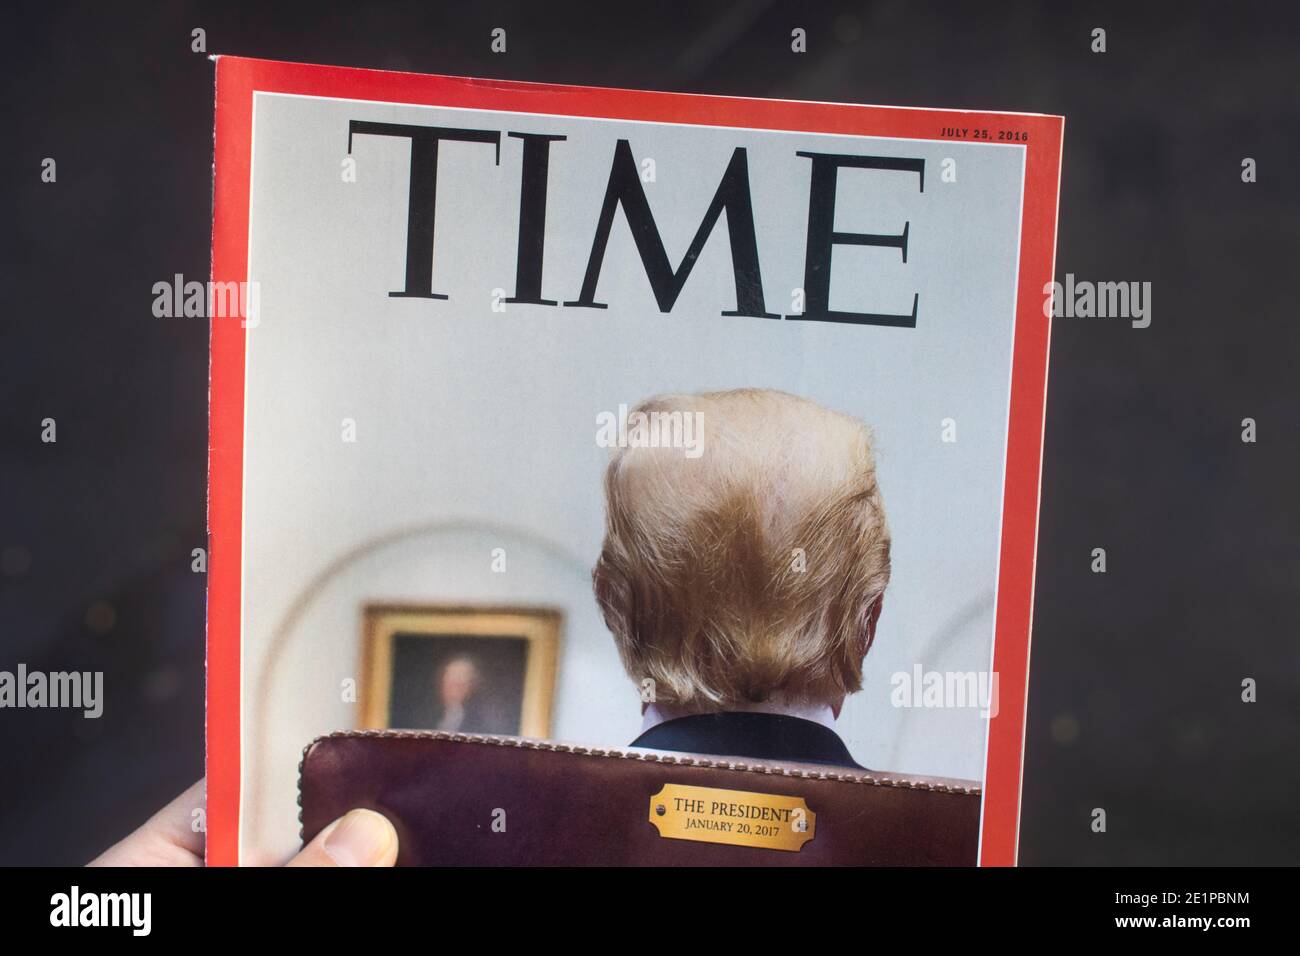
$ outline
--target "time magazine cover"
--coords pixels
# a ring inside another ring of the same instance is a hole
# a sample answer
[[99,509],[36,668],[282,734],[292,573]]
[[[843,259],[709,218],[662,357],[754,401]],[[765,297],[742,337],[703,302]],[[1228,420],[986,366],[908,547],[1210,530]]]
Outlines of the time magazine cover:
[[[1011,865],[1016,859],[1062,118],[584,88],[221,58],[217,58],[211,300],[208,654],[208,862],[225,865],[283,862],[330,817],[336,792],[395,821],[405,863],[925,863]],[[583,791],[605,856],[578,856],[563,844],[588,839],[561,802]]]

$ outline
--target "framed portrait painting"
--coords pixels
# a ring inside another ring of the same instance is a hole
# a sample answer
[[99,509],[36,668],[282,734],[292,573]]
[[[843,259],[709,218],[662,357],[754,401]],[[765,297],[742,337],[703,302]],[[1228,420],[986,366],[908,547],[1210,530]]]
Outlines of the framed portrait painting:
[[407,729],[546,737],[550,733],[557,650],[563,623],[561,612],[547,608],[372,605],[363,610],[363,682],[358,700],[362,729]]

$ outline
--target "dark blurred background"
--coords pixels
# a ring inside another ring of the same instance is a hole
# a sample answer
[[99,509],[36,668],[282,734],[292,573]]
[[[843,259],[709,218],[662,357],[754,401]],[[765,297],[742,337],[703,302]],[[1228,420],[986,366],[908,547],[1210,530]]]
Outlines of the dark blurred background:
[[[0,669],[104,670],[106,707],[99,721],[68,711],[0,710],[0,864],[84,863],[203,773],[204,578],[191,570],[191,549],[205,546],[207,338],[205,319],[154,319],[152,283],[209,273],[213,64],[191,49],[191,30],[204,28],[209,52],[378,68],[674,91],[1065,114],[1066,124],[1057,277],[1153,283],[1153,325],[1135,330],[1124,320],[1061,318],[1053,327],[1020,858],[1023,864],[1300,863],[1300,656],[1295,609],[1300,594],[1296,262],[1300,246],[1300,17],[1293,4],[1000,4],[719,2],[706,4],[426,3],[370,4],[9,4],[3,15],[3,223],[0,252]],[[489,52],[492,28],[508,30],[508,53]],[[1108,833],[1090,832],[1091,808],[1107,809]],[[790,52],[792,28],[807,29],[808,53]],[[40,182],[42,158],[57,159],[57,184]],[[1258,183],[1241,182],[1242,158],[1258,160]],[[1107,29],[1107,53],[1090,52],[1092,28]],[[1244,677],[1258,680],[1258,703],[1240,701]],[[57,419],[57,444],[40,441],[42,419]],[[1095,547],[1107,549],[1108,573],[1089,571]],[[1242,418],[1258,421],[1257,443],[1240,441]]]

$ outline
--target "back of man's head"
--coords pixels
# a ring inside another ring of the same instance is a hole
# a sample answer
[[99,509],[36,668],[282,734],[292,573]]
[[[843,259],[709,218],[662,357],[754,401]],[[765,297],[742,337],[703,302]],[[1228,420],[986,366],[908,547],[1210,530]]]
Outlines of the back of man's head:
[[834,703],[861,687],[862,660],[869,646],[874,615],[890,577],[890,539],[876,478],[871,435],[861,422],[793,395],[771,390],[745,390],[657,397],[638,406],[639,413],[688,413],[703,426],[702,445],[694,458],[673,447],[621,447],[614,453],[605,477],[607,517],[604,547],[593,574],[598,602],[629,674],[637,684],[651,678],[657,701],[705,710],[782,699],[793,702]]

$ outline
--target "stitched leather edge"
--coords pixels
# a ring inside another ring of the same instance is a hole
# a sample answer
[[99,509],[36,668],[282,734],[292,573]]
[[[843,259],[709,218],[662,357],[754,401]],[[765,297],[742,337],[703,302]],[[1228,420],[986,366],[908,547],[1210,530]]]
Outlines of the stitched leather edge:
[[634,760],[671,766],[683,766],[730,770],[801,779],[829,780],[847,783],[963,795],[980,795],[983,788],[932,783],[927,780],[868,773],[819,771],[766,764],[752,764],[687,755],[673,755],[655,751],[636,751],[617,748],[588,747],[529,738],[439,731],[361,730],[334,732],[316,737],[304,748],[299,767],[297,803],[300,842],[303,838],[302,784],[306,760],[309,753],[317,744],[330,739],[398,738],[443,740],[598,757]]

